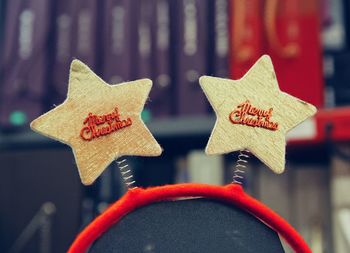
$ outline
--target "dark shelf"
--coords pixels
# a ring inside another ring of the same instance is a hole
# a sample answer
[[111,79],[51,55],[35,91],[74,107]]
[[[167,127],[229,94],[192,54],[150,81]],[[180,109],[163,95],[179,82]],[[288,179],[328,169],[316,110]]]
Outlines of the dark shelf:
[[[198,137],[209,138],[210,133],[215,123],[215,116],[190,116],[186,117],[182,117],[162,119],[150,121],[146,124],[154,136],[158,139],[170,139],[175,138]],[[0,133],[0,150],[35,148],[64,147],[65,145],[36,133],[29,129],[14,133]]]

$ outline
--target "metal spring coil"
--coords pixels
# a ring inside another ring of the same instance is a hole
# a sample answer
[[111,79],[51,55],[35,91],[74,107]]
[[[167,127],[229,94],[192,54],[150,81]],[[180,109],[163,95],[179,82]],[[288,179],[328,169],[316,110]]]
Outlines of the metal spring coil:
[[126,159],[124,159],[119,161],[117,160],[116,162],[120,171],[124,181],[128,189],[133,189],[137,187],[135,185],[134,187],[135,181],[133,177],[132,170],[130,169]]
[[244,178],[245,169],[247,168],[248,160],[250,156],[249,155],[250,152],[247,150],[240,150],[238,157],[238,159],[235,166],[232,183],[242,185],[242,182]]

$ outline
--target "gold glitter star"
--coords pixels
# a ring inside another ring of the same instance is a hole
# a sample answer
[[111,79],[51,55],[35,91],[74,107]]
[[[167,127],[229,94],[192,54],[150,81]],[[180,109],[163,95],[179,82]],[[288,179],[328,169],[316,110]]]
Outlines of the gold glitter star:
[[71,64],[67,99],[60,105],[34,120],[30,125],[33,130],[41,134],[69,145],[73,150],[82,183],[87,185],[92,184],[108,165],[118,157],[126,155],[149,156],[159,156],[163,151],[141,119],[140,115],[151,88],[152,80],[144,79],[113,85],[109,85],[100,78],[84,64],[78,60],[74,60]]
[[206,154],[222,154],[234,151],[246,149],[250,151],[276,173],[281,173],[284,171],[285,159],[286,133],[316,112],[316,108],[312,105],[290,95],[280,91],[270,56],[264,55],[253,66],[240,80],[233,80],[207,76],[200,77],[200,84],[203,90],[211,104],[217,116],[217,120],[206,148]]

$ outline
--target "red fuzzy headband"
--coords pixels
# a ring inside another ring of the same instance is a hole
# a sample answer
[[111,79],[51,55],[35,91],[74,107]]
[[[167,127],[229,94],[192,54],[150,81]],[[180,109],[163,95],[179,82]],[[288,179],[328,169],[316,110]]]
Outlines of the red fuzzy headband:
[[297,253],[311,253],[311,250],[303,239],[291,225],[276,213],[262,203],[246,194],[241,186],[237,184],[232,184],[225,186],[217,186],[202,184],[178,184],[176,185],[169,185],[144,189],[140,188],[131,189],[119,200],[110,206],[104,213],[99,216],[80,233],[75,240],[68,251],[68,253],[85,253],[95,240],[96,240],[114,224],[121,220],[125,216],[136,209],[153,203],[168,200],[173,200],[184,197],[202,197],[221,201],[240,208],[250,213],[270,227],[283,237],[290,246]]

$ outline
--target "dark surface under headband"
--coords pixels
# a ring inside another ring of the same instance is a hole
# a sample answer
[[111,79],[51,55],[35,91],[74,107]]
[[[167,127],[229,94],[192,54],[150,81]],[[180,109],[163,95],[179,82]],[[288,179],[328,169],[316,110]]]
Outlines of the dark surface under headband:
[[132,212],[115,224],[98,239],[93,245],[88,253],[115,253],[119,252],[138,253],[176,253],[180,252],[185,253],[230,253],[234,252],[243,253],[257,252],[280,253],[284,252],[279,238],[276,232],[250,214],[234,206],[213,200],[199,198],[174,201],[167,201],[156,203],[143,207]]
[[[310,249],[304,240],[290,224],[276,213],[259,201],[246,194],[241,186],[237,184],[231,184],[224,186],[218,186],[202,184],[188,183],[186,184],[167,185],[147,188],[148,189],[138,188],[130,189],[122,198],[113,204],[85,228],[77,237],[70,247],[67,253],[87,253],[89,248],[106,234],[111,229],[128,216],[147,206],[151,206],[157,203],[166,202],[172,200],[200,198],[209,199],[213,202],[219,202],[225,205],[233,206],[230,210],[240,210],[244,213],[249,214],[259,222],[277,232],[279,236],[284,238],[291,248],[297,253],[311,253]],[[260,233],[253,230],[250,245],[261,236]],[[192,212],[196,212],[199,207],[192,207]],[[187,203],[185,202],[176,202],[179,203]],[[137,237],[131,236],[132,239]],[[259,252],[263,252],[260,248]]]

